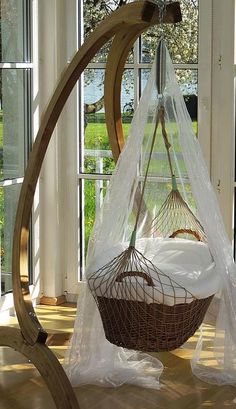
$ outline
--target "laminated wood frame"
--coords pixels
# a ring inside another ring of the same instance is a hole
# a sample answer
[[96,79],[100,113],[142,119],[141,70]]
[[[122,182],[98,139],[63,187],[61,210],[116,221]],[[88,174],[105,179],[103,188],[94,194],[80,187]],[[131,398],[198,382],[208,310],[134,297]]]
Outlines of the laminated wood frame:
[[[30,155],[18,203],[13,241],[12,271],[14,303],[20,329],[0,326],[0,345],[11,347],[26,356],[40,372],[51,394],[58,409],[79,409],[79,404],[71,385],[61,365],[53,353],[46,345],[47,333],[40,324],[32,304],[29,288],[28,259],[27,253],[29,232],[29,224],[34,195],[41,168],[49,142],[61,112],[70,94],[85,68],[100,48],[114,36],[113,43],[107,61],[105,84],[105,108],[108,133],[114,158],[117,160],[124,143],[122,127],[120,103],[121,81],[125,63],[128,54],[138,36],[149,27],[159,23],[159,13],[157,4],[150,1],[137,1],[122,7],[107,17],[85,41],[63,73],[41,121],[40,127]],[[175,23],[181,21],[181,14],[178,1],[167,5],[164,23]]]

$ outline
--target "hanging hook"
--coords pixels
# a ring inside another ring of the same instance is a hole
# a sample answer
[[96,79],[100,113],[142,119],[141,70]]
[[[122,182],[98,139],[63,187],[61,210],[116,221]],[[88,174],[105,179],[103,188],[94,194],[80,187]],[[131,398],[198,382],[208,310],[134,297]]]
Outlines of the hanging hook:
[[156,84],[158,96],[163,97],[164,89],[165,91],[166,81],[166,50],[165,43],[163,39],[162,38],[159,42],[156,53]]
[[157,48],[156,55],[157,60],[156,63],[156,83],[158,95],[159,97],[163,97],[163,93],[165,88],[166,82],[166,50],[164,40],[164,24],[163,24],[165,12],[166,12],[167,1],[165,0],[156,0],[154,1],[158,4],[159,10],[159,21],[161,30],[160,35],[160,40]]
[[158,5],[159,11],[159,22],[161,30],[160,37],[161,39],[164,38],[164,27],[163,25],[164,17],[166,10],[167,4],[167,0],[154,0],[154,2]]
[[166,10],[166,1],[164,0],[163,1],[159,1],[159,20],[161,29],[160,38],[163,39],[164,39],[164,26],[163,21],[164,23],[164,17]]

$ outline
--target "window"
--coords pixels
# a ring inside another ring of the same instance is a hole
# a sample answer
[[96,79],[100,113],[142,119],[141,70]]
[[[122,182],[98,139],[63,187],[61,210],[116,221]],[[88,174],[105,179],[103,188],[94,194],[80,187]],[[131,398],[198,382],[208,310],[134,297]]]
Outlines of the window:
[[0,227],[1,269],[0,273],[1,279],[1,295],[11,291],[12,287],[11,261],[12,249],[12,240],[15,216],[19,193],[24,175],[24,170],[27,160],[30,147],[31,123],[31,78],[32,74],[31,53],[31,23],[30,19],[31,13],[31,0],[0,0],[0,13],[1,18],[0,25],[0,57],[1,61],[0,66]]
[[[54,2],[44,2],[28,0],[0,0],[1,23],[0,30],[0,91],[0,160],[1,294],[11,291],[11,243],[16,207],[30,145],[31,125],[31,111],[34,111],[33,123],[34,133],[37,133],[39,118],[66,64],[77,49],[76,24],[78,32],[84,31],[84,38],[117,6],[131,1],[77,0]],[[51,143],[51,152],[46,161],[46,171],[39,183],[39,192],[37,199],[40,203],[33,215],[34,233],[34,269],[37,288],[34,292],[35,298],[44,293],[54,297],[63,294],[75,294],[77,290],[77,266],[81,267],[80,278],[84,267],[88,241],[97,211],[101,205],[115,165],[113,160],[105,125],[103,98],[103,82],[109,43],[98,53],[86,69],[80,82],[79,105],[85,108],[80,116],[79,137],[77,142],[77,116],[78,112],[76,90],[73,94],[73,100],[64,111],[56,132],[60,136]],[[236,186],[232,179],[233,145],[233,88],[232,83],[234,66],[231,62],[233,45],[232,33],[234,25],[234,0],[223,2],[219,0],[180,0],[184,21],[175,27],[168,25],[165,34],[184,96],[198,136],[224,216],[227,232],[232,234],[232,189]],[[156,27],[144,33],[134,46],[127,60],[122,85],[122,111],[124,131],[127,136],[134,111],[150,72],[159,32]],[[32,64],[31,59],[31,35],[34,40],[34,101],[31,109]],[[34,20],[34,34],[31,29],[31,13]],[[50,206],[52,202],[57,208],[58,214]],[[45,242],[50,233],[50,246]],[[78,263],[78,240],[80,245]],[[79,226],[75,221],[78,216]],[[64,138],[65,133],[71,137]]]
[[[80,204],[80,212],[82,216],[80,226],[82,238],[81,250],[82,258],[81,265],[84,269],[88,241],[97,212],[101,205],[113,170],[115,165],[113,160],[105,125],[103,98],[104,90],[103,83],[104,79],[106,58],[109,48],[109,44],[103,47],[97,54],[84,72],[82,93],[84,106],[84,115],[83,128],[80,134],[79,168]],[[203,0],[182,0],[181,5],[183,21],[175,26],[171,25],[165,25],[165,39],[175,65],[177,75],[185,100],[188,109],[199,137],[202,131],[197,125],[198,93],[199,95],[198,83],[203,49],[199,45],[199,13],[204,17]],[[145,32],[135,44],[127,60],[123,77],[121,103],[123,124],[125,135],[128,133],[133,114],[148,77],[153,60],[161,28],[154,27]],[[116,1],[105,2],[101,0],[95,3],[91,1],[83,1],[83,8],[84,32],[85,38],[96,26],[98,21],[106,17],[110,12],[118,7]],[[210,54],[207,41],[204,45],[205,56]],[[123,5],[130,1],[122,1]]]

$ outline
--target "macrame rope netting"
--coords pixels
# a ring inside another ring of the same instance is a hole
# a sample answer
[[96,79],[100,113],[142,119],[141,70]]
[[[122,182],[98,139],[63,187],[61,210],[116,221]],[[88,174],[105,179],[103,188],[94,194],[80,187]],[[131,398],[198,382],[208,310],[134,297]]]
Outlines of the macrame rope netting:
[[[206,236],[202,227],[199,221],[195,216],[184,199],[182,197],[178,189],[172,163],[170,152],[171,147],[165,126],[165,109],[162,104],[159,109],[159,113],[158,117],[160,121],[164,143],[166,149],[172,182],[172,189],[166,199],[161,206],[157,214],[149,224],[149,229],[144,231],[144,237],[148,234],[174,238],[178,235],[185,237],[195,238],[200,241],[206,241]],[[146,180],[145,178],[144,185]]]
[[110,342],[116,345],[143,351],[166,351],[175,349],[183,344],[198,328],[212,299],[212,296],[205,299],[198,300],[188,291],[166,275],[134,247],[130,246],[118,256],[89,277],[89,286],[98,306],[102,320],[106,337]]

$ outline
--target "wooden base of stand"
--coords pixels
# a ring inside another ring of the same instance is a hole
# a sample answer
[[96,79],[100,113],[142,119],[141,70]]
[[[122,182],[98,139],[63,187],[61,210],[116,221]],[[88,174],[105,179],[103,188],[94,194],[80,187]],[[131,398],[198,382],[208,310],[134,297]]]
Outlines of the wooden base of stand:
[[0,346],[7,346],[19,352],[32,362],[32,363],[38,370],[45,382],[51,394],[57,409],[79,409],[79,405],[69,380],[60,363],[52,351],[44,344],[37,342],[33,346],[26,343],[25,339],[23,337],[20,329],[9,327],[1,327],[0,336]]

